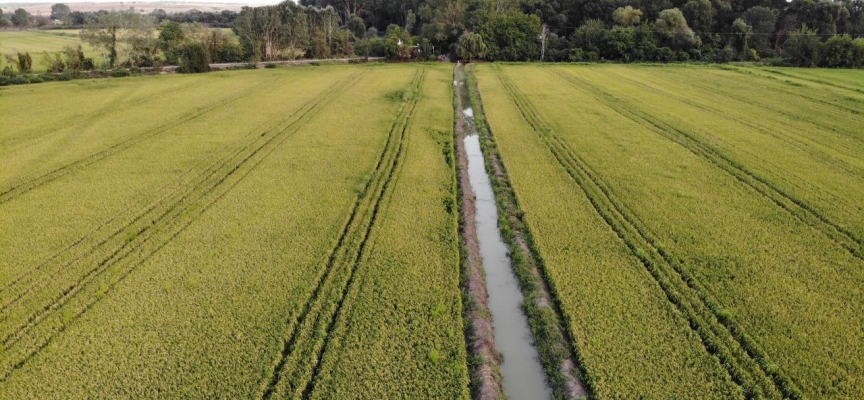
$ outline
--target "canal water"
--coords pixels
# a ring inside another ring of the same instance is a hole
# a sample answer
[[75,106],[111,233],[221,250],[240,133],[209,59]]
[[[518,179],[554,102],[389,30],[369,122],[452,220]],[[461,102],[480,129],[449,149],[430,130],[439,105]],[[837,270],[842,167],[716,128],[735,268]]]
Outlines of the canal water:
[[[470,184],[475,196],[475,219],[482,262],[485,273],[496,348],[503,357],[501,368],[504,392],[510,400],[533,399],[549,399],[552,393],[547,383],[537,350],[534,346],[527,319],[521,307],[523,297],[508,255],[508,247],[504,242],[498,227],[498,212],[491,183],[485,168],[485,162],[475,124],[473,110],[469,107],[461,110],[465,126],[465,136],[464,143],[468,158],[468,168]],[[463,106],[470,105],[462,67],[457,65],[457,78],[454,84]]]

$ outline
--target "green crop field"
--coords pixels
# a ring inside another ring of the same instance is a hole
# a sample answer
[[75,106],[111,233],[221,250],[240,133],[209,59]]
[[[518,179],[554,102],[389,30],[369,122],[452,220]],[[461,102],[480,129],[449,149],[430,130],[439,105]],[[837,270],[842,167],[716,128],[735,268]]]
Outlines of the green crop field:
[[341,66],[79,81],[7,88],[0,90],[0,113],[17,121],[0,136],[0,222],[0,291],[0,398],[170,397],[273,398],[303,394],[321,398],[351,392],[366,397],[467,398],[468,375],[462,324],[457,219],[452,206],[456,194],[452,156],[452,67],[408,65],[402,66]]
[[504,164],[569,329],[589,386],[598,397],[694,398],[725,397],[861,398],[864,394],[864,144],[864,76],[860,72],[748,67],[648,66],[551,66],[486,64],[474,69],[489,131]]
[[864,397],[864,82],[863,72],[750,66],[502,64],[469,65],[466,95],[451,64],[404,63],[305,67],[80,80],[0,87],[0,399],[65,398],[436,398],[478,398],[483,366],[496,364],[473,353],[487,339],[472,329],[482,321],[465,275],[473,261],[466,228],[465,161],[457,142],[468,114],[453,114],[466,101],[472,106],[497,203],[501,227],[524,292],[535,343],[556,395],[563,395],[559,360],[571,360],[592,398],[705,399],[775,398],[858,399]]
[[[94,62],[101,63],[101,56],[99,51],[86,44],[82,43],[78,35],[80,30],[23,30],[21,31],[0,31],[0,54],[7,55],[14,55],[18,53],[29,53],[33,60],[33,69],[41,69],[48,67],[41,62],[43,53],[47,52],[53,54],[62,51],[66,45],[76,46],[81,45],[86,57],[93,58]],[[6,62],[4,58],[2,62],[4,66]]]

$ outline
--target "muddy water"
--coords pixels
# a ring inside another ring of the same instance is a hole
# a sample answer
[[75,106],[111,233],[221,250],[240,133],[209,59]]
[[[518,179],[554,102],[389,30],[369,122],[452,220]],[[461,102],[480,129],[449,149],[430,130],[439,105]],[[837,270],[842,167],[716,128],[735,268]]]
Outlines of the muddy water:
[[[474,122],[474,114],[472,108],[465,108],[462,112],[466,126],[464,142],[469,161],[468,168],[471,187],[475,195],[475,219],[482,262],[485,273],[496,348],[504,356],[500,367],[503,378],[503,388],[509,400],[550,398],[552,392],[545,380],[545,375],[536,348],[534,347],[527,319],[521,308],[523,298],[516,276],[512,270],[507,247],[502,238],[498,226],[498,214],[493,189],[485,168],[484,158]],[[469,104],[464,79],[454,82],[463,105]]]

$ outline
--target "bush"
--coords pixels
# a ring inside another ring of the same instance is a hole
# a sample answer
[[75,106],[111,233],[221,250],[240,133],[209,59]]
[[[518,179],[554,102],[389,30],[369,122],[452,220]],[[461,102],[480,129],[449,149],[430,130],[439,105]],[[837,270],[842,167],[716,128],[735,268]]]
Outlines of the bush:
[[819,65],[824,67],[837,68],[852,68],[859,64],[856,59],[856,48],[850,35],[836,35],[829,38],[822,46],[820,54],[820,60]]
[[45,81],[45,80],[43,77],[39,76],[29,76],[28,79],[29,83],[41,83]]
[[113,71],[111,74],[112,77],[127,77],[131,75],[130,71],[129,71],[125,69],[120,69]]
[[13,80],[9,77],[4,75],[0,75],[0,86],[6,86],[11,84],[11,80]]
[[269,63],[265,65],[265,68],[271,69],[273,68],[277,68],[277,65],[273,63]]
[[210,71],[209,62],[210,64],[210,57],[205,46],[201,43],[193,42],[192,43],[188,43],[179,48],[178,53],[178,72],[183,73],[200,73]]
[[821,44],[820,40],[815,31],[808,29],[805,24],[801,30],[793,31],[783,46],[783,53],[789,60],[794,65],[802,67],[811,67],[817,65],[820,56]]
[[28,80],[23,76],[16,76],[12,78],[11,77],[10,83],[13,84],[24,84],[28,83]]
[[665,63],[672,62],[675,58],[675,52],[667,47],[661,47],[656,49],[655,56],[657,61]]

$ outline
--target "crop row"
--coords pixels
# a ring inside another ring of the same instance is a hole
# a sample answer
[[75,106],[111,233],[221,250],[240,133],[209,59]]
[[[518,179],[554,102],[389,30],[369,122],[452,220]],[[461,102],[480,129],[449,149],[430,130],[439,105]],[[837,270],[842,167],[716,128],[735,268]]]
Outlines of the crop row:
[[134,135],[129,135],[119,142],[63,165],[43,174],[33,177],[29,177],[14,183],[0,190],[0,205],[16,198],[29,191],[105,159],[117,153],[130,148],[141,142],[169,131],[190,121],[201,118],[217,108],[224,107],[255,94],[263,88],[273,83],[264,81],[258,84],[244,89],[242,93],[224,97],[188,111],[176,118],[163,123],[153,128]]
[[[632,81],[645,81],[649,75],[639,72],[627,74],[632,78],[623,85],[604,81],[604,86],[615,93],[616,101],[628,103],[631,109],[642,110],[663,123],[674,126],[749,172],[793,201],[813,218],[826,220],[828,231],[838,230],[840,242],[854,253],[859,253],[864,237],[864,204],[860,200],[864,194],[864,141],[856,129],[864,120],[854,115],[825,115],[837,128],[818,127],[786,116],[793,111],[774,112],[771,108],[788,108],[786,97],[781,102],[747,94],[750,82],[759,79],[746,75],[731,75],[730,79],[716,80],[710,70],[698,75],[686,70],[672,76],[661,69],[651,73],[652,87],[662,92],[662,97],[641,88]],[[790,102],[801,119],[821,120],[819,106],[792,98]],[[722,100],[723,108],[719,109],[702,94],[710,89],[693,93],[687,90],[699,83],[717,88],[710,90],[714,98]],[[837,97],[829,92],[814,90],[828,98]],[[612,70],[616,75],[622,76],[622,71]],[[626,92],[621,89],[630,86]]]
[[[134,89],[122,84],[100,93],[100,96],[88,96],[88,92],[94,91],[85,86],[74,89],[61,99],[53,92],[29,94],[39,99],[30,98],[7,106],[7,111],[12,115],[27,115],[33,111],[26,108],[33,100],[43,102],[40,112],[44,118],[21,120],[17,121],[17,126],[4,135],[0,135],[0,147],[4,155],[19,154],[37,143],[41,144],[80,133],[100,121],[110,120],[116,123],[120,114],[129,113],[129,109],[158,108],[159,103],[176,100],[184,92],[191,88],[202,84],[201,80],[190,80],[180,83],[170,80],[163,81],[148,85],[137,85]],[[87,98],[87,107],[81,107],[81,97]]]
[[[478,66],[476,70],[485,115],[494,144],[483,149],[498,153],[530,233],[530,242],[553,296],[558,304],[591,395],[598,398],[741,398],[741,391],[716,359],[706,352],[701,340],[678,309],[671,304],[653,277],[597,212],[583,191],[557,161],[545,141],[526,120],[490,67]],[[535,89],[548,87],[543,74],[523,74]]]
[[[715,78],[729,73],[709,68],[678,69],[659,67],[642,67],[660,70],[652,83],[676,94],[663,96],[615,76],[619,67],[551,67],[536,75],[519,74],[520,65],[503,69],[514,86],[532,89],[520,91],[540,120],[564,146],[558,157],[567,162],[567,150],[572,151],[620,208],[641,233],[671,258],[666,262],[674,266],[710,308],[717,321],[728,330],[767,374],[784,376],[776,386],[788,385],[804,396],[856,397],[860,389],[851,378],[862,350],[858,332],[848,329],[848,322],[859,320],[855,310],[861,310],[859,285],[864,277],[860,258],[777,203],[768,184],[757,191],[748,177],[734,170],[737,166],[767,181],[797,199],[812,185],[834,186],[854,177],[848,174],[829,179],[778,180],[777,176],[791,178],[790,172],[802,161],[781,156],[792,146],[771,136],[670,97],[687,96],[676,88],[686,87],[690,80],[716,83],[723,91],[740,84]],[[755,141],[745,149],[761,155],[757,157],[739,151],[740,140]],[[812,169],[829,168],[831,163],[814,163]],[[633,77],[640,79],[645,75],[637,67]],[[682,83],[664,85],[667,77]],[[521,197],[532,190],[516,188]],[[758,110],[768,118],[774,118],[770,111]],[[551,250],[548,245],[541,249],[545,257]],[[775,141],[767,149],[761,140]],[[736,107],[729,107],[730,115],[739,113]],[[723,159],[705,150],[714,149]],[[779,155],[771,159],[768,149]]]
[[48,344],[53,336],[83,314],[109,292],[112,288],[181,232],[203,212],[241,180],[289,136],[316,114],[356,75],[331,86],[282,120],[261,129],[255,129],[221,153],[222,157],[206,163],[200,163],[187,174],[186,179],[178,180],[153,202],[120,218],[113,219],[101,229],[77,242],[76,246],[28,276],[33,279],[18,279],[8,289],[15,295],[3,302],[2,344],[5,350],[2,356],[4,380],[11,373]]
[[[854,148],[846,149],[850,153],[847,158],[842,155],[843,148],[830,140],[824,133],[804,129],[784,114],[764,113],[757,119],[749,117],[732,105],[733,98],[721,106],[710,99],[684,91],[679,87],[669,88],[675,84],[661,79],[648,80],[644,74],[637,74],[630,71],[606,70],[628,84],[639,88],[640,92],[669,99],[693,108],[718,121],[717,125],[735,127],[742,125],[749,131],[765,135],[767,140],[772,140],[793,148],[797,152],[802,153],[820,163],[830,164],[844,173],[864,178],[864,169],[854,162]],[[747,146],[752,153],[754,146]],[[716,136],[715,141],[722,142]],[[736,148],[745,147],[737,144]],[[748,108],[752,111],[752,105]]]
[[307,396],[313,388],[314,380],[322,365],[322,358],[332,337],[334,326],[343,308],[348,293],[354,283],[357,270],[365,254],[371,233],[383,203],[388,196],[388,190],[401,163],[406,135],[419,99],[423,80],[426,73],[425,69],[420,69],[416,73],[407,91],[403,96],[407,97],[397,115],[389,132],[387,142],[375,168],[366,185],[359,195],[349,218],[335,247],[329,257],[311,297],[290,327],[280,355],[274,363],[274,369],[263,390],[263,399]]
[[695,281],[686,275],[674,255],[667,253],[641,222],[611,193],[607,186],[567,144],[558,138],[548,124],[544,122],[527,100],[499,69],[498,77],[528,123],[544,141],[559,163],[582,189],[597,211],[625,244],[640,260],[665,292],[668,299],[684,314],[691,326],[700,336],[708,351],[716,355],[735,381],[742,386],[746,394],[753,397],[780,397],[779,389],[785,391],[784,396],[794,397],[798,396],[783,377],[765,370],[759,363],[768,364],[753,343],[748,343],[738,328],[729,321],[724,321],[719,305],[704,293]]
[[[272,362],[282,348],[286,330],[303,308],[352,208],[353,201],[361,192],[381,153],[392,118],[400,105],[383,96],[390,91],[403,90],[415,68],[407,66],[375,67],[347,67],[260,71],[257,79],[296,74],[299,80],[287,87],[266,91],[238,110],[257,109],[261,112],[234,120],[210,119],[185,128],[186,135],[195,136],[178,142],[184,152],[216,155],[197,147],[227,135],[238,140],[258,121],[282,119],[330,85],[341,84],[340,92],[280,143],[252,169],[241,168],[242,177],[180,232],[102,297],[90,310],[72,321],[46,347],[3,382],[0,397],[21,398],[144,397],[257,397],[272,372]],[[347,83],[343,78],[363,70],[364,75]],[[110,178],[103,174],[93,184],[105,185]]]
[[800,199],[792,193],[784,190],[758,174],[754,173],[748,166],[734,160],[713,146],[701,140],[694,134],[623,101],[621,97],[617,97],[601,90],[574,75],[556,71],[558,75],[575,86],[591,92],[596,95],[598,100],[622,115],[641,123],[653,131],[670,139],[722,169],[743,183],[749,186],[798,218],[803,222],[820,231],[837,242],[852,254],[864,260],[863,244],[864,239],[858,237],[850,230],[830,219],[814,206]]
[[404,138],[398,167],[389,185],[350,287],[332,330],[309,394],[311,398],[389,398],[468,398],[468,383],[459,289],[459,260],[453,146],[450,81],[450,68],[440,65],[426,68],[426,76],[414,96],[419,96]]

